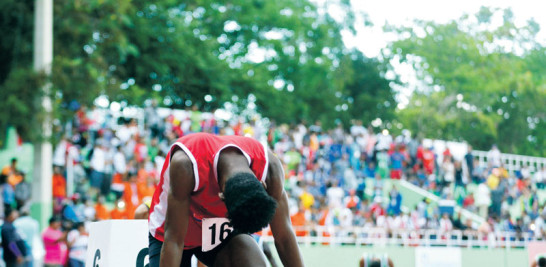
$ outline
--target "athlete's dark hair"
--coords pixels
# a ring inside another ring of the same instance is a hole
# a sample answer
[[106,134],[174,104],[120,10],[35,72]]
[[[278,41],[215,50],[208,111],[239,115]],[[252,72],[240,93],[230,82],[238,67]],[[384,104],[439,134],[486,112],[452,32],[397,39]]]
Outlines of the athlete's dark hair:
[[272,197],[268,195],[266,191],[262,185],[253,174],[247,173],[236,173],[227,180],[224,191],[224,199],[228,212],[228,217],[235,231],[243,233],[253,233],[259,231],[268,225],[274,215],[277,203]]
[[546,258],[542,257],[539,258],[537,263],[539,267],[545,267],[546,265]]

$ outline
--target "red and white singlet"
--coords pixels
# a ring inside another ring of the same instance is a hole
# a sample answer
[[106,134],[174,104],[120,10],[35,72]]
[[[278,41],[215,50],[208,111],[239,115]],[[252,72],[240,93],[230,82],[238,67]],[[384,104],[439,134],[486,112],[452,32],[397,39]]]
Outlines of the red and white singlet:
[[210,218],[227,218],[227,210],[225,204],[218,196],[220,192],[217,180],[217,167],[219,155],[222,150],[229,147],[236,147],[245,155],[252,171],[260,181],[264,181],[267,175],[268,161],[267,148],[259,142],[252,138],[239,136],[218,136],[206,133],[194,133],[178,139],[172,146],[161,171],[160,181],[156,188],[150,208],[149,225],[150,234],[160,241],[164,241],[164,229],[167,206],[168,193],[170,189],[170,181],[169,172],[171,153],[175,147],[181,148],[188,156],[192,163],[195,182],[195,186],[190,198],[190,213],[187,232],[184,243],[185,250],[202,246],[202,220]]

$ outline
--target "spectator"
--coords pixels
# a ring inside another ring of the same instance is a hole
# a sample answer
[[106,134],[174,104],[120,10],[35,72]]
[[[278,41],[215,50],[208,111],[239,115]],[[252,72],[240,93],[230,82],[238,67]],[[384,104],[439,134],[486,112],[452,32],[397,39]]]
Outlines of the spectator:
[[441,170],[443,174],[443,186],[448,187],[449,187],[452,182],[454,181],[455,177],[455,167],[454,165],[450,154],[446,154],[448,155],[445,155],[444,160],[441,167]]
[[533,181],[536,185],[538,189],[543,189],[545,188],[546,172],[546,166],[544,166],[539,170],[537,170],[533,176]]
[[405,161],[405,157],[400,151],[400,146],[396,145],[394,153],[390,156],[390,166],[391,170],[390,175],[391,179],[401,179],[403,174],[402,170],[404,159]]
[[[105,176],[107,160],[106,149],[106,145],[104,139],[98,139],[92,151],[92,154],[90,162],[91,173],[90,174],[90,184],[91,188],[90,193],[91,197],[96,197],[100,191],[102,196],[107,192],[101,192],[101,187],[102,189],[104,187],[103,184],[106,183],[106,174]],[[107,185],[110,187],[110,184]]]
[[157,100],[153,99],[150,104],[144,109],[145,117],[145,123],[147,127],[150,131],[152,137],[154,137],[158,136],[161,132],[161,126],[160,128],[161,119],[157,111]]
[[342,206],[342,200],[345,194],[342,188],[338,187],[338,183],[337,181],[333,181],[330,188],[328,188],[326,193],[328,201],[328,206],[331,208],[338,208]]
[[475,203],[474,196],[474,195],[471,191],[465,198],[463,202],[463,207],[472,211],[473,211],[474,203]]
[[400,214],[401,212],[402,196],[395,186],[393,186],[389,194],[390,200],[388,207],[387,213],[391,213],[396,216]]
[[122,199],[124,200],[125,207],[127,214],[128,218],[133,218],[134,216],[134,212],[141,202],[141,198],[139,197],[138,190],[138,186],[137,182],[138,180],[136,175],[131,175],[128,181],[125,183],[125,187]]
[[369,161],[365,169],[364,170],[364,177],[369,178],[375,178],[376,171],[375,164],[373,161]]
[[96,219],[101,220],[105,220],[110,219],[110,216],[108,211],[105,205],[105,200],[103,196],[100,196],[95,206],[95,213]]
[[387,177],[389,174],[389,167],[388,161],[389,163],[389,157],[386,151],[387,150],[382,150],[378,152],[376,156],[377,162],[377,174],[379,174],[381,178],[387,178]]
[[17,169],[17,158],[12,158],[11,160],[11,164],[6,166],[2,169],[2,175],[6,175],[8,184],[12,186],[13,188],[19,183],[23,180],[22,172],[21,171]]
[[1,187],[2,193],[2,197],[4,204],[4,205],[7,209],[8,207],[15,208],[16,206],[15,194],[13,186],[12,186],[4,181],[7,176],[3,175],[2,174],[3,179]]
[[453,225],[448,213],[444,213],[442,216],[442,217],[439,222],[439,228],[442,233],[449,233],[452,229],[453,231]]
[[423,157],[423,164],[427,175],[433,174],[435,169],[435,156],[432,150],[432,149],[427,147],[427,148],[424,149],[422,157]]
[[62,171],[61,167],[57,166],[54,166],[53,171],[54,171],[52,179],[52,194],[54,199],[63,199],[67,196],[66,191],[66,180],[64,176],[62,175]]
[[496,168],[501,166],[501,153],[498,148],[497,145],[493,144],[491,149],[488,153],[487,156],[489,164],[490,162],[490,167]]
[[534,234],[535,238],[542,240],[544,240],[545,237],[546,239],[546,210],[543,210],[539,216],[534,220]]
[[484,170],[479,164],[479,160],[476,158],[474,158],[474,168],[472,174],[472,179],[475,184],[477,184],[481,183],[484,179]]
[[42,237],[46,253],[44,259],[44,263],[46,267],[59,267],[63,266],[66,260],[66,254],[67,250],[66,245],[66,233],[61,230],[61,218],[54,216],[49,221],[49,225],[47,229],[43,232]]
[[63,221],[68,221],[72,223],[78,222],[82,222],[84,218],[83,210],[77,208],[78,203],[80,199],[79,193],[75,193],[70,199],[64,199],[63,202],[62,213],[62,217]]
[[25,176],[26,175],[22,174],[21,175],[23,178],[23,180],[15,186],[14,195],[16,203],[17,208],[21,208],[23,206],[31,199],[32,189],[30,183],[29,183],[25,180]]
[[117,145],[114,149],[113,164],[114,169],[114,173],[112,181],[111,190],[116,196],[118,199],[122,196],[124,188],[123,182],[127,174],[127,161],[125,156],[121,149],[121,145]]
[[498,168],[494,168],[491,173],[487,179],[487,185],[488,185],[490,190],[496,190],[499,185],[500,181],[500,172]]
[[39,223],[34,219],[30,215],[30,208],[28,204],[21,208],[21,217],[18,218],[12,223],[19,232],[21,234],[21,238],[24,240],[27,253],[28,254],[25,260],[25,264],[22,266],[29,267],[33,267],[33,257],[32,252],[36,249],[41,249],[42,245],[40,240]]
[[69,232],[67,238],[69,250],[69,263],[70,267],[85,267],[86,254],[88,243],[88,234],[86,231],[84,223],[80,222],[75,224],[74,229]]
[[297,237],[298,236],[306,236],[307,234],[307,230],[302,228],[308,225],[307,217],[305,208],[301,205],[300,206],[297,213],[291,216],[292,225],[296,228],[295,232]]
[[[127,207],[123,201],[117,200],[115,203],[113,208],[110,212],[109,217],[114,220],[134,218],[134,212],[137,209],[133,210],[128,210]],[[125,209],[123,212],[123,207],[125,207]],[[132,215],[133,217],[129,217],[129,215]]]
[[471,145],[467,145],[467,152],[464,157],[464,162],[466,163],[466,167],[468,172],[469,177],[473,177],[472,176],[474,169],[474,157],[472,153],[472,149],[473,149]]
[[1,230],[2,246],[4,253],[3,258],[6,264],[6,267],[21,267],[25,266],[25,260],[28,254],[27,248],[24,241],[20,235],[19,236],[18,229],[13,225],[14,221],[18,218],[19,214],[17,210],[7,207],[5,210],[5,220]]
[[356,197],[356,190],[352,189],[353,190],[350,190],[349,194],[350,195],[345,197],[343,202],[344,204],[343,206],[350,209],[355,208],[359,209],[358,208],[359,203],[360,205],[360,199],[357,195]]
[[490,190],[488,186],[484,183],[480,183],[478,186],[477,191],[475,197],[475,202],[478,209],[478,214],[483,218],[487,218],[488,214],[488,209],[491,204],[491,199]]
[[315,201],[315,200],[314,196],[310,193],[309,193],[307,185],[304,185],[302,192],[299,197],[300,201],[303,206],[304,209],[306,210],[310,210],[310,208],[314,205]]

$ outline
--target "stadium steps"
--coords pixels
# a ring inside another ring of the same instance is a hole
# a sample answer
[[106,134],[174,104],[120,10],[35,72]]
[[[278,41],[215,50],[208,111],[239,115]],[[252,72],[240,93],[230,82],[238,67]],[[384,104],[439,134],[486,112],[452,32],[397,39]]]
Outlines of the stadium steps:
[[[394,185],[402,195],[402,210],[405,212],[411,212],[422,199],[427,198],[430,204],[433,208],[437,206],[441,198],[427,191],[404,180],[399,180],[383,179],[383,192],[382,201],[384,204],[388,204],[389,198],[389,193]],[[457,205],[456,205],[454,209],[455,214],[461,213],[463,223],[468,218],[472,220],[473,226],[477,227],[482,224],[485,220],[478,215]],[[365,194],[369,197],[373,196],[375,179],[366,179],[366,189]]]

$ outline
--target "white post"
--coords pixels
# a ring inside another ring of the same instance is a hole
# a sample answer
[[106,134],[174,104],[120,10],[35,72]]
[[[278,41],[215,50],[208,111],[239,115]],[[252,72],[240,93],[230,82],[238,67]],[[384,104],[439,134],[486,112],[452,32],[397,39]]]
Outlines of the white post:
[[67,166],[66,170],[67,188],[67,196],[70,197],[74,194],[74,160],[71,153],[68,153],[67,157],[67,161],[66,166]]
[[[51,84],[46,84],[42,89],[45,95],[41,102],[45,114],[42,129],[43,140],[34,143],[34,158],[33,205],[32,210],[34,215],[38,217],[42,227],[46,227],[48,218],[51,216],[52,208],[52,145],[49,139],[51,136],[51,118],[52,104],[49,96]],[[51,67],[53,56],[53,0],[35,0],[34,56],[34,70],[38,72],[43,72],[48,76],[51,72]]]

